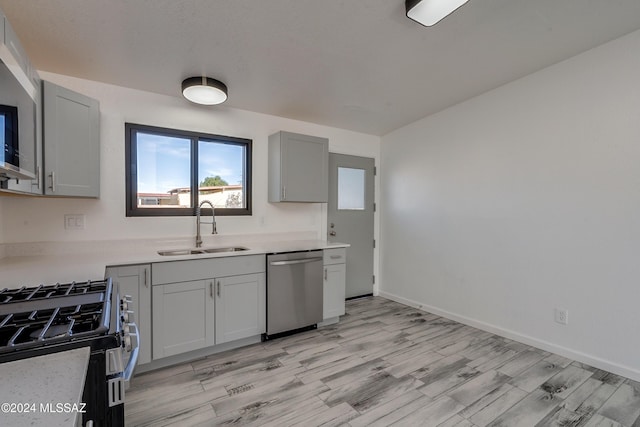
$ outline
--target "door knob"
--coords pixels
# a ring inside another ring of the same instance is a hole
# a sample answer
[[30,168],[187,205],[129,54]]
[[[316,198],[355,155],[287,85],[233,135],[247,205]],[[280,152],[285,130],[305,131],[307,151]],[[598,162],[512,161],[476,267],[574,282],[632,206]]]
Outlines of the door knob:
[[335,236],[336,234],[336,232],[334,231],[330,231],[329,234],[331,236]]

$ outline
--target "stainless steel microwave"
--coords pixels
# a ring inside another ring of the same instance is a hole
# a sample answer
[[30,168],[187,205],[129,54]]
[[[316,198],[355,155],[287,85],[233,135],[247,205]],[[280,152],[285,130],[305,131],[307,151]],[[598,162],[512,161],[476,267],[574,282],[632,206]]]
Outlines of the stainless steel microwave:
[[37,141],[36,134],[36,103],[33,97],[34,88],[25,87],[11,68],[16,69],[15,65],[9,67],[0,59],[0,179],[5,178],[31,179],[35,178],[36,145]]

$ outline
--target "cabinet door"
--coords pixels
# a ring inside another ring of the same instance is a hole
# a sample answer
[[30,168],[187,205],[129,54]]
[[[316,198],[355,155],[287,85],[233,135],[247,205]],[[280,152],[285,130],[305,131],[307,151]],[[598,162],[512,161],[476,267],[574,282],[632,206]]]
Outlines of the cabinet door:
[[268,158],[269,168],[268,198],[269,202],[328,202],[328,140],[329,139],[281,131],[269,137],[269,154]]
[[88,197],[99,197],[100,174],[99,131],[99,106],[98,101],[48,82],[43,82],[44,110],[43,116],[44,128],[44,137],[45,195]]
[[326,319],[340,316],[345,314],[345,281],[346,271],[345,264],[334,264],[324,266],[324,282],[323,305],[323,318]]
[[232,341],[243,338],[259,335],[266,331],[266,298],[265,273],[260,273],[228,277],[216,279],[216,344]]
[[107,268],[105,277],[111,277],[114,285],[118,285],[121,298],[125,295],[131,295],[133,305],[130,309],[134,311],[135,315],[135,322],[138,327],[140,349],[138,359],[139,364],[149,363],[151,360],[151,300],[150,269],[150,265],[132,265],[134,266],[111,267]]
[[201,281],[184,282],[153,286],[153,333],[153,355],[154,360],[214,345],[214,285],[213,280],[199,280]]
[[288,201],[315,202],[327,202],[328,198],[328,139],[282,132],[282,166],[283,200]]

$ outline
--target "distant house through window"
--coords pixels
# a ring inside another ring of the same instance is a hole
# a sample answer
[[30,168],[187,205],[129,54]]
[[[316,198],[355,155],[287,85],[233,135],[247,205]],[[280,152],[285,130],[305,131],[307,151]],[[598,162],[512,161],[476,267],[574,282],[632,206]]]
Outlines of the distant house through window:
[[171,216],[194,215],[196,206],[205,200],[211,202],[215,208],[217,215],[251,215],[251,163],[252,141],[246,139],[126,123],[125,128],[126,162],[126,216]]

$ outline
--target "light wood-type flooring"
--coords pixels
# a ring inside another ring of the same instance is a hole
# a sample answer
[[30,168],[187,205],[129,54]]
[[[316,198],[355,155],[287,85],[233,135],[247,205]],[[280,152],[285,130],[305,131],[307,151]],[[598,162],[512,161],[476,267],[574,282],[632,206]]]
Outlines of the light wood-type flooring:
[[279,426],[418,426],[587,426],[640,427],[640,383],[507,339],[378,297],[348,301],[346,315],[335,325],[211,356],[207,358],[136,376],[126,395],[126,421],[128,426]]

